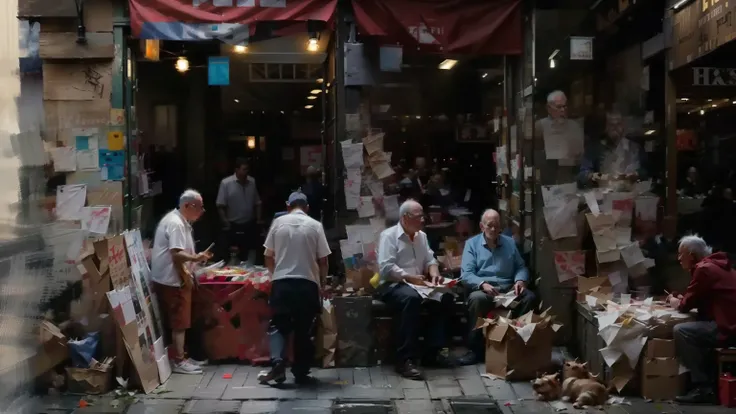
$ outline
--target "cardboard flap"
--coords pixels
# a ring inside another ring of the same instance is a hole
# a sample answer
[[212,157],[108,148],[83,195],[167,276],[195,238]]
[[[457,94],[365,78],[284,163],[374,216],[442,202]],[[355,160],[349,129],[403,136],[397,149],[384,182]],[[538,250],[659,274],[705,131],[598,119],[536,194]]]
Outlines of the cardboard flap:
[[104,274],[109,268],[107,239],[103,239],[93,243],[94,250],[96,255],[99,262],[98,270],[100,274]]
[[498,323],[487,331],[487,336],[488,340],[495,342],[502,342],[504,339],[509,328],[509,325],[505,323]]
[[578,284],[578,292],[582,293],[586,293],[592,291],[597,288],[598,292],[602,287],[610,287],[609,279],[606,277],[590,277],[578,276],[577,280]]

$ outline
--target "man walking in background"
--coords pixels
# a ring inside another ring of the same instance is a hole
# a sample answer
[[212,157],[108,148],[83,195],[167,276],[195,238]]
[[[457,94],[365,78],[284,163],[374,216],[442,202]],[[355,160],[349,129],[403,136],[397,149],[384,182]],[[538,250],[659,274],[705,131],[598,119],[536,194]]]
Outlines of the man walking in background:
[[273,381],[280,383],[286,379],[286,340],[292,332],[294,335],[294,360],[292,364],[292,371],[296,384],[305,384],[310,380],[309,371],[315,352],[312,338],[316,318],[321,310],[320,287],[323,283],[328,271],[327,258],[331,252],[321,223],[306,215],[309,208],[306,195],[295,191],[289,197],[287,203],[288,214],[278,217],[273,221],[264,245],[266,266],[272,275],[272,284],[269,302],[272,312],[268,333],[272,364],[271,371],[258,376],[262,383]]
[[179,198],[179,208],[171,211],[162,218],[157,227],[152,250],[151,276],[168,326],[170,330],[175,351],[173,372],[185,374],[202,374],[200,365],[185,357],[185,335],[191,324],[192,291],[194,284],[191,265],[196,262],[205,262],[211,258],[211,253],[207,252],[196,253],[191,224],[199,219],[204,212],[202,196],[194,190],[186,190]]
[[239,260],[255,264],[255,250],[258,244],[259,232],[258,224],[262,224],[262,215],[261,202],[254,178],[249,176],[249,165],[247,160],[240,158],[236,161],[234,174],[223,179],[220,184],[216,201],[218,211],[222,224],[223,231],[227,234],[229,247],[238,247]]

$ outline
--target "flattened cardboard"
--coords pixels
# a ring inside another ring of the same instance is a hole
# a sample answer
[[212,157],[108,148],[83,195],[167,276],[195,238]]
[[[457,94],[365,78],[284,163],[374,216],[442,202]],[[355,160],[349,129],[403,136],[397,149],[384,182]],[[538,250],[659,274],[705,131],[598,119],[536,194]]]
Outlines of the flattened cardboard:
[[686,381],[685,375],[674,375],[676,376],[664,377],[650,377],[642,376],[641,393],[642,397],[653,400],[673,400],[676,396],[681,394],[684,389]]
[[650,339],[647,343],[645,356],[649,359],[654,358],[676,358],[676,353],[674,340],[654,339]]
[[66,367],[68,391],[72,393],[96,395],[106,393],[111,389],[112,379],[112,368],[105,371],[88,368],[82,368]]

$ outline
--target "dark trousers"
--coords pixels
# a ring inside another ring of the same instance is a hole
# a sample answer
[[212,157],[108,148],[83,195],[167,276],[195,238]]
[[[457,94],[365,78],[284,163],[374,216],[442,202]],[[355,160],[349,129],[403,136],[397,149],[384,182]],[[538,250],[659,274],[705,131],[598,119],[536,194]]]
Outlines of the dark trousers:
[[716,382],[717,370],[715,353],[715,349],[718,345],[718,331],[716,323],[711,321],[694,321],[682,323],[675,325],[673,332],[677,354],[681,363],[690,370],[691,380],[693,386],[700,387],[710,387],[714,386]]
[[247,261],[248,257],[249,251],[258,249],[258,243],[260,235],[258,231],[258,227],[255,221],[251,221],[246,223],[230,223],[230,228],[228,232],[228,247],[238,247],[238,258],[242,261]]
[[[493,297],[480,290],[476,290],[471,293],[468,298],[469,327],[469,344],[471,349],[477,353],[482,353],[484,341],[480,330],[475,330],[478,318],[484,317],[496,307]],[[529,312],[534,310],[537,300],[536,295],[530,289],[525,289],[522,293],[516,300],[518,303],[511,313],[512,318],[516,318]]]
[[294,360],[292,364],[292,372],[296,378],[308,375],[310,367],[314,359],[315,349],[312,339],[314,332],[316,319],[321,309],[321,303],[319,289],[316,283],[305,279],[280,279],[273,282],[269,302],[272,313],[268,332],[271,357],[273,365],[286,359],[287,339],[293,334],[293,348]]
[[430,326],[426,336],[427,340],[425,350],[427,355],[419,355],[418,348],[418,339],[420,332],[420,322],[423,299],[416,290],[405,283],[398,283],[393,286],[381,286],[377,294],[378,298],[390,308],[394,316],[396,351],[396,363],[402,363],[408,360],[414,360],[422,356],[431,356],[446,346],[447,342],[446,328],[452,315],[453,296],[448,294],[444,295],[441,301],[425,300],[424,306],[429,312]]

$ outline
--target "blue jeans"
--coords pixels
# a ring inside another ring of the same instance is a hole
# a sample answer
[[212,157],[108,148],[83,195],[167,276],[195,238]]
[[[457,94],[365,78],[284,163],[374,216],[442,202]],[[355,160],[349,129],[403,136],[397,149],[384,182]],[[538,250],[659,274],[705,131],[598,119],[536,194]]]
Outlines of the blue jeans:
[[[404,283],[399,283],[395,285],[379,288],[378,298],[385,303],[393,312],[396,332],[394,336],[397,347],[396,351],[397,363],[402,363],[408,360],[414,360],[420,357],[418,350],[418,339],[420,332],[420,322],[423,299],[413,288]],[[449,320],[452,316],[452,306],[454,302],[452,295],[447,294],[442,297],[442,301],[426,300],[424,305],[429,312],[430,325],[426,337],[426,356],[430,356],[447,346],[447,339],[446,328]]]

